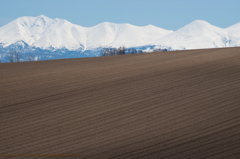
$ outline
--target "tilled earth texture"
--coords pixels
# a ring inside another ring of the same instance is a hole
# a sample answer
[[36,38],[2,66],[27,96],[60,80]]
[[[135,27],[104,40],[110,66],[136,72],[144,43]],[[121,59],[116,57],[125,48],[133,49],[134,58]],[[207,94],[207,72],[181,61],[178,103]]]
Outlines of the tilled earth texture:
[[0,159],[16,158],[51,158],[106,159],[110,158],[123,159],[130,159],[134,158],[147,159],[240,159],[240,47],[226,48],[163,52],[90,58],[70,59],[32,62],[4,63],[0,64]]

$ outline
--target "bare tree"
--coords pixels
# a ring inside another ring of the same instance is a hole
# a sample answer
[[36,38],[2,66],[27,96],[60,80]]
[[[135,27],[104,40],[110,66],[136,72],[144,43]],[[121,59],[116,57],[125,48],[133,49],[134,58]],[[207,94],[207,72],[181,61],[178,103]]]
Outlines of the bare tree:
[[134,48],[128,48],[128,50],[125,46],[121,46],[118,48],[103,48],[101,52],[101,56],[109,56],[118,55],[133,54],[142,53],[146,53],[142,51],[144,50],[138,49],[140,50],[138,50]]
[[101,50],[101,54],[99,55],[104,56],[105,56],[105,47]]
[[116,55],[115,54],[115,49],[114,48],[110,48],[109,52],[110,56]]
[[114,55],[118,55],[118,49],[116,48],[114,48]]
[[133,47],[131,53],[132,54],[136,53],[135,52],[135,49]]
[[8,57],[11,63],[12,61],[13,63],[13,50],[11,50],[9,55],[8,56]]
[[121,45],[118,49],[118,54],[121,55],[122,55],[122,49]]
[[134,53],[137,54],[138,52],[136,48]]
[[129,48],[127,52],[129,53],[127,54],[131,54],[131,48]]
[[15,62],[20,62],[21,55],[17,52],[16,51],[14,52],[15,58]]
[[101,53],[101,56],[108,56],[109,54],[109,53],[108,49],[104,47]]
[[124,46],[120,46],[117,50],[117,54],[119,55],[123,55],[126,54],[126,47]]
[[122,54],[125,55],[126,53],[126,47],[124,46],[122,46]]

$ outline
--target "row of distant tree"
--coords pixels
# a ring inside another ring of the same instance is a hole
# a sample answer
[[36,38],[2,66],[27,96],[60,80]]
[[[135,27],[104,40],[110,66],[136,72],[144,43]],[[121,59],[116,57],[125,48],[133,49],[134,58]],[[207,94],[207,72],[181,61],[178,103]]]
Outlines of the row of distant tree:
[[[108,56],[119,55],[132,54],[149,53],[146,51],[144,51],[140,49],[130,48],[126,48],[125,46],[121,46],[118,48],[103,48],[102,53],[101,51],[101,56]],[[11,50],[8,56],[9,60],[9,62],[20,62],[20,60],[22,57],[22,56],[19,52]],[[28,54],[27,59],[27,61],[31,61],[34,60],[34,56],[30,54]],[[160,49],[154,49],[153,52],[162,52],[167,51],[167,49],[163,49],[159,48]]]
[[[145,53],[149,53],[146,51],[144,51],[140,49],[131,48],[127,48],[123,46],[118,47],[120,48],[103,48],[102,53],[101,51],[101,56],[108,56],[119,55],[132,54]],[[159,48],[160,49],[154,49],[153,52],[160,52],[167,51],[167,49],[163,49]]]
[[[20,62],[20,60],[22,56],[19,52],[11,50],[8,56],[9,60],[9,62]],[[32,61],[34,58],[34,56],[30,54],[28,54],[27,59],[27,61]]]

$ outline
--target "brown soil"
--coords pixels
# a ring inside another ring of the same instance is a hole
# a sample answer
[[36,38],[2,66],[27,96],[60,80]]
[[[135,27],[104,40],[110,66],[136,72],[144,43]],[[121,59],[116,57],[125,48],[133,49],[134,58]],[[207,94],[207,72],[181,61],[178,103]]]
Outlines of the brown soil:
[[[0,64],[0,151],[1,155],[12,154],[65,154],[80,155],[80,157],[54,157],[58,158],[81,158],[94,159],[117,158],[133,158],[150,159],[161,158],[175,159],[240,158],[240,47],[230,48],[193,50],[117,56],[30,62],[10,63]],[[28,157],[32,158],[46,158],[44,157]],[[16,158],[28,158],[26,157],[12,157]],[[0,158],[11,158],[1,156]]]

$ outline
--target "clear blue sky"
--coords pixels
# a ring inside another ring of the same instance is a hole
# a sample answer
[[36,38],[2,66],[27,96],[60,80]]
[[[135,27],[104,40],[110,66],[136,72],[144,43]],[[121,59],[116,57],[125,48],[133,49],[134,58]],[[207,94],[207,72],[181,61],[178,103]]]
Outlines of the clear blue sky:
[[51,18],[58,18],[65,19],[73,23],[86,27],[93,26],[102,22],[127,23],[139,26],[144,26],[150,24],[166,29],[172,30],[176,30],[197,19],[206,21],[218,27],[224,28],[240,22],[240,0],[0,0],[0,27],[21,16],[38,16],[42,14]]

